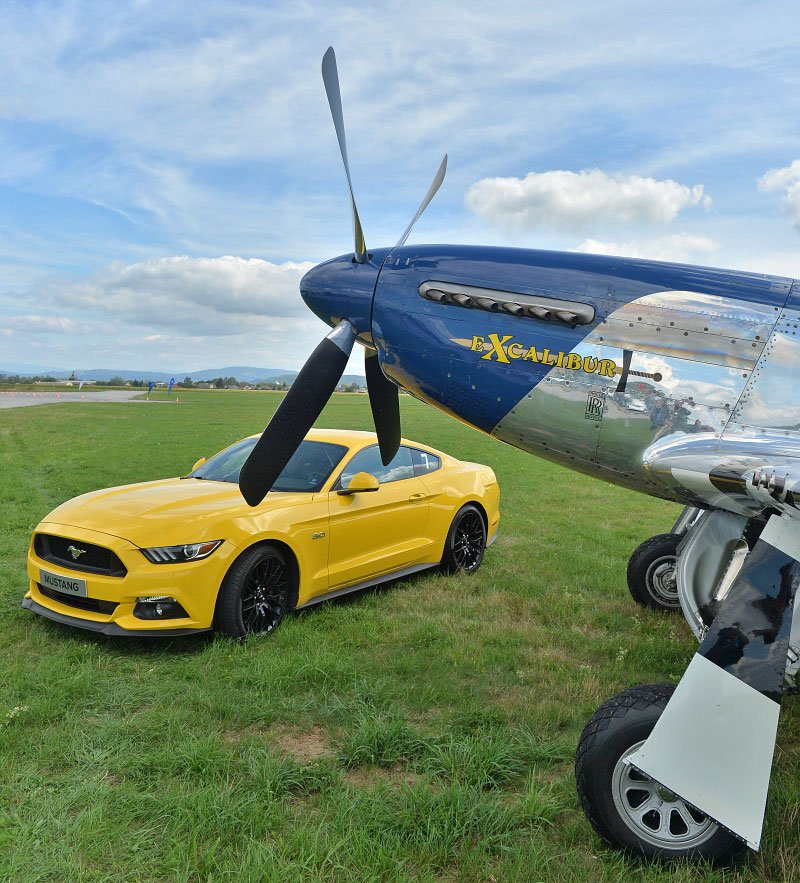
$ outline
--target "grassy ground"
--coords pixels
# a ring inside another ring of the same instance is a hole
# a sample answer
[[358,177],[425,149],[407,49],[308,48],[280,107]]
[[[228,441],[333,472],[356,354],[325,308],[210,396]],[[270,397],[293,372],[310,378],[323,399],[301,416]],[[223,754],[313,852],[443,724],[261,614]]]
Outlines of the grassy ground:
[[[578,808],[571,763],[582,726],[601,701],[628,685],[678,679],[696,646],[681,618],[648,613],[631,603],[624,576],[628,555],[641,540],[670,528],[678,508],[555,467],[479,435],[408,397],[401,398],[405,435],[494,467],[503,490],[501,534],[475,578],[421,576],[291,616],[269,640],[241,644],[202,637],[160,641],[106,639],[56,626],[18,608],[25,589],[24,557],[31,530],[60,501],[89,489],[183,473],[196,459],[262,427],[281,397],[270,393],[181,392],[180,403],[75,404],[0,411],[0,615],[2,619],[0,706],[0,880],[327,881],[405,880],[560,881],[797,881],[800,877],[800,716],[796,702],[787,702],[782,721],[762,852],[737,872],[639,866],[602,847]],[[366,397],[334,396],[319,425],[371,429]]]

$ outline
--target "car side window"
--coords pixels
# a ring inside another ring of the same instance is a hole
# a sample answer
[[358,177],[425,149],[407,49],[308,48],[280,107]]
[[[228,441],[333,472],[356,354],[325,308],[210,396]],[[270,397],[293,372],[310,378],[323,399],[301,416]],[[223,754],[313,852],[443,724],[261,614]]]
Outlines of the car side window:
[[337,484],[337,488],[347,488],[352,477],[359,472],[366,472],[375,477],[382,484],[414,477],[415,472],[409,448],[401,446],[393,460],[386,467],[382,463],[378,446],[375,445],[358,452],[345,467]]
[[441,466],[441,459],[432,453],[412,448],[410,449],[414,468],[414,475],[419,476],[438,470]]

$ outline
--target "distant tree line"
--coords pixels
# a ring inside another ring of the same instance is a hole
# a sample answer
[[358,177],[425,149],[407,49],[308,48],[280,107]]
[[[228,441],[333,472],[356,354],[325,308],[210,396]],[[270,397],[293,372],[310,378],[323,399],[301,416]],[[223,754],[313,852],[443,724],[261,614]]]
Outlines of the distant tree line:
[[[0,373],[0,384],[7,385],[17,385],[41,383],[60,384],[67,382],[64,377],[60,378],[47,374],[41,375],[21,376],[17,374],[10,374]],[[135,380],[129,381],[118,376],[105,380],[92,380],[92,384],[98,384],[102,386],[118,386],[145,387],[148,385],[147,381],[141,380]],[[73,384],[80,383],[82,379],[78,378],[67,381]]]
[[[234,377],[219,377],[204,381],[194,381],[188,374],[182,381],[176,382],[175,386],[182,388],[253,389],[286,391],[291,385],[284,380],[263,380],[256,383],[243,381],[239,381]],[[12,374],[0,373],[0,385],[17,385],[39,383],[65,383],[64,378],[60,378],[47,374],[43,375],[23,376]],[[149,387],[149,379],[126,380],[120,376],[114,376],[105,380],[93,379],[94,383],[103,386],[145,388]],[[357,383],[344,385],[345,391],[355,391],[359,388]],[[81,378],[70,380],[74,384],[80,382]]]
[[183,380],[176,384],[182,388],[205,388],[212,387],[218,389],[244,389],[249,388],[279,390],[287,390],[289,385],[284,381],[270,381],[266,380],[255,383],[246,381],[239,381],[234,377],[219,377],[202,381],[194,381],[190,376],[186,376]]
[[37,382],[46,383],[56,383],[60,379],[49,375],[23,376],[8,374],[0,374],[0,383],[9,385],[28,384]]
[[120,386],[129,386],[138,388],[147,386],[148,384],[146,381],[137,379],[133,380],[126,380],[119,376],[115,376],[107,380],[99,381],[102,385],[113,386],[115,387]]

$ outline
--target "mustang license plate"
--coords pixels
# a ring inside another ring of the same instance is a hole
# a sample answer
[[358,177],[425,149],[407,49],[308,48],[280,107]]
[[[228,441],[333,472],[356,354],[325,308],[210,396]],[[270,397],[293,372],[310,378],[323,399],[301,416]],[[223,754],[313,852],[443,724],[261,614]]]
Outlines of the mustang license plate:
[[87,597],[87,590],[86,581],[78,578],[66,577],[51,573],[43,569],[40,569],[40,584],[46,588],[67,595],[81,597]]

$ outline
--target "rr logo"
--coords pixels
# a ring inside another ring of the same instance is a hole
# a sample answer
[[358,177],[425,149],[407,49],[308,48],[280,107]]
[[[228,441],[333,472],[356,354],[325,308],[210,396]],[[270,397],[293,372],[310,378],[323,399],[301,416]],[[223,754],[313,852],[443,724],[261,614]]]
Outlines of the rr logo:
[[604,400],[602,395],[595,393],[589,393],[586,406],[585,417],[588,420],[593,420],[597,421],[602,419]]

